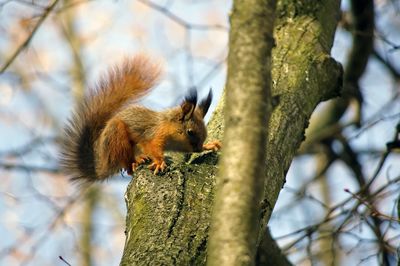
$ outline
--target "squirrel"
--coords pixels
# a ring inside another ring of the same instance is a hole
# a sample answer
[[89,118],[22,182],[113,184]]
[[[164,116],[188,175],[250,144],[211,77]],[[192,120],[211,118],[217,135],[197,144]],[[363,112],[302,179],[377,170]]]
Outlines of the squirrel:
[[217,150],[222,146],[218,140],[204,145],[207,134],[204,118],[210,106],[212,99],[211,89],[208,96],[197,104],[197,93],[195,89],[190,90],[180,106],[157,112],[136,104],[137,101],[150,92],[160,79],[161,70],[158,64],[151,63],[148,57],[141,54],[125,60],[123,64],[108,71],[108,75],[102,78],[94,90],[90,90],[89,93],[77,107],[72,117],[65,126],[63,139],[61,145],[61,155],[60,164],[64,171],[74,180],[81,180],[90,182],[104,180],[115,174],[123,167],[131,176],[139,165],[151,161],[149,168],[156,174],[165,170],[164,151],[195,152],[200,152],[204,150]]

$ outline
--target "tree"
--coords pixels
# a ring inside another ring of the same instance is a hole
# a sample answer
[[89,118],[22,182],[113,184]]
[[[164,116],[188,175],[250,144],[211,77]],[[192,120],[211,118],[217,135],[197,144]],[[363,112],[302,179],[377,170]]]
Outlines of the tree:
[[[261,212],[250,217],[256,218],[261,214],[263,229],[258,237],[263,241],[271,240],[264,237],[265,228],[284,182],[286,173],[298,147],[303,139],[308,120],[317,104],[338,95],[341,84],[341,67],[330,56],[339,10],[339,3],[335,1],[322,1],[318,3],[301,4],[284,0],[278,4],[276,30],[275,35],[276,47],[273,53],[272,75],[274,80],[272,95],[278,99],[271,118],[268,130],[267,161],[267,176],[265,188],[265,198],[261,205]],[[127,238],[121,265],[145,264],[152,263],[200,265],[205,263],[207,247],[207,240],[210,224],[210,214],[215,192],[216,162],[214,153],[191,158],[188,165],[174,165],[171,171],[160,177],[155,177],[147,171],[136,174],[127,190],[126,199],[128,212],[127,219]],[[271,38],[263,30],[273,23],[265,15],[273,13],[267,6],[274,7],[266,1],[256,1],[251,5],[236,0],[233,8],[232,21],[238,23],[231,26],[230,48],[232,52],[229,68],[233,68],[239,64],[244,64],[247,68],[240,68],[241,73],[229,72],[235,75],[252,76],[253,68],[268,71],[266,58],[268,54],[267,50],[256,51],[258,46],[265,50]],[[209,126],[211,137],[221,138],[221,130],[215,130],[222,128],[222,114],[216,113]],[[246,79],[235,78],[239,83],[228,83],[227,90],[234,90],[234,86],[247,88]],[[224,226],[224,219],[245,219],[246,213],[241,213],[242,217],[219,217],[220,228]],[[257,199],[255,191],[244,191],[248,194],[241,196]],[[268,86],[268,79],[257,83],[258,87]],[[226,211],[218,208],[213,216],[223,215]],[[245,9],[259,8],[258,16]],[[254,44],[254,49],[244,47],[252,41],[260,42]],[[252,104],[252,102],[242,103],[236,98],[235,105]],[[249,140],[242,134],[238,136],[245,143]],[[244,144],[228,142],[242,148]],[[252,189],[260,189],[260,182],[258,186],[253,184]],[[243,27],[248,22],[256,26]],[[231,106],[228,112],[234,112],[235,106]],[[222,112],[223,107],[219,107],[216,112]],[[250,225],[243,227],[253,231]],[[237,119],[245,119],[236,114]],[[239,152],[236,148],[229,152]],[[253,144],[263,146],[262,142]],[[239,235],[245,232],[233,232]],[[260,259],[264,251],[260,250]],[[258,221],[251,221],[255,226]],[[248,18],[254,17],[255,22]]]
[[[228,264],[282,265],[320,264],[327,265],[367,264],[392,265],[396,263],[399,240],[398,206],[400,185],[399,156],[399,68],[397,34],[399,1],[342,1],[341,12],[338,1],[276,1],[276,11],[271,0],[234,1],[230,28],[223,22],[229,7],[225,1],[159,1],[143,0],[123,2],[64,1],[32,2],[11,0],[0,3],[1,30],[0,41],[0,172],[3,178],[0,193],[1,222],[0,265],[53,265],[59,255],[64,264],[113,265],[120,262],[123,242],[127,238],[121,264],[206,264],[220,264],[215,254],[228,257]],[[70,184],[56,164],[58,134],[70,108],[81,96],[83,89],[97,80],[96,76],[126,54],[134,53],[143,48],[168,60],[167,82],[155,90],[156,96],[146,104],[156,108],[170,106],[189,87],[196,86],[201,94],[212,86],[215,94],[222,85],[228,27],[230,32],[230,54],[227,62],[229,71],[226,89],[209,123],[209,138],[222,140],[225,133],[229,135],[221,154],[209,153],[192,155],[170,154],[167,173],[155,176],[144,168],[136,173],[129,185],[125,198],[129,213],[125,219],[123,196],[128,178],[123,174],[88,190]],[[222,175],[236,170],[229,159],[232,149],[252,145],[250,133],[256,133],[259,145],[253,150],[240,148],[243,157],[250,156],[256,173],[235,187],[234,204],[212,210],[214,204],[233,202],[230,188],[236,181]],[[174,95],[170,103],[159,106],[158,93]],[[269,59],[272,21],[274,25],[274,45],[270,65]],[[269,72],[272,78],[271,97],[260,96],[268,94]],[[237,204],[244,206],[242,214],[235,216]],[[246,133],[228,133],[232,126]],[[259,115],[246,113],[251,109],[257,109]],[[244,128],[251,123],[252,132]],[[344,73],[337,60],[343,63]],[[268,126],[265,117],[270,117]]]

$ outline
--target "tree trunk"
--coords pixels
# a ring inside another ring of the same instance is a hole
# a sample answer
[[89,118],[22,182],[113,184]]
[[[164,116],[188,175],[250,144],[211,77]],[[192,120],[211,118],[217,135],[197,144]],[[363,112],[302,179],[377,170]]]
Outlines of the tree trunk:
[[[265,192],[265,198],[262,202],[261,219],[262,232],[259,236],[259,247],[257,255],[257,264],[268,264],[268,257],[264,255],[272,240],[267,233],[267,224],[281,189],[285,181],[285,176],[296,151],[304,137],[304,132],[311,114],[317,104],[322,101],[338,95],[341,84],[342,68],[329,55],[338,18],[340,2],[336,0],[312,1],[307,2],[282,0],[277,5],[275,32],[276,47],[273,51],[272,64],[273,87],[272,91],[276,104],[271,116],[268,129]],[[218,154],[209,153],[192,156],[188,163],[179,162],[174,158],[165,174],[155,176],[148,169],[137,172],[129,185],[125,196],[127,207],[126,241],[121,265],[205,265],[206,259],[208,230],[210,226],[211,210],[214,198],[215,178],[217,171]],[[221,139],[223,128],[222,112],[224,103],[222,98],[209,125],[210,139]]]

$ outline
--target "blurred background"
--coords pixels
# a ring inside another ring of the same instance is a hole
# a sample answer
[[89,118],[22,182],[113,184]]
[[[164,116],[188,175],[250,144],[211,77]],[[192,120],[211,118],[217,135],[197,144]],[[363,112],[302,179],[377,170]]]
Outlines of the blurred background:
[[[59,171],[57,143],[63,127],[75,105],[106,71],[126,57],[142,51],[149,54],[164,65],[165,72],[163,81],[142,104],[158,110],[177,105],[190,87],[195,86],[203,97],[211,87],[215,95],[212,108],[216,105],[224,87],[228,46],[229,16],[231,1],[201,0],[148,0],[124,1],[56,0],[50,1],[12,0],[0,0],[0,265],[118,265],[122,254],[125,238],[125,213],[124,192],[131,177],[121,174],[104,183],[82,190]],[[332,126],[324,138],[330,143],[301,149],[293,163],[270,222],[271,232],[294,265],[379,265],[381,261],[396,263],[400,241],[399,218],[397,211],[400,186],[400,159],[398,145],[400,126],[400,0],[375,0],[375,17],[374,48],[359,84],[363,100],[361,104],[353,101],[349,102],[345,113]],[[345,65],[351,45],[353,32],[348,27],[351,22],[347,15],[350,9],[348,1],[342,1],[343,16],[338,27],[332,52],[333,57]],[[364,185],[368,184],[369,198],[362,198],[356,194]],[[315,116],[324,112],[326,103],[315,110]]]

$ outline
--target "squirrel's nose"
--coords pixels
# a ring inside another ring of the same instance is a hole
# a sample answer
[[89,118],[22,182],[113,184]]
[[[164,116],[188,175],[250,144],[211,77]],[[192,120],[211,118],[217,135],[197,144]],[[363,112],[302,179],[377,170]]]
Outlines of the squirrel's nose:
[[203,149],[203,145],[201,144],[197,144],[199,145],[193,146],[193,151],[196,152],[201,152]]

